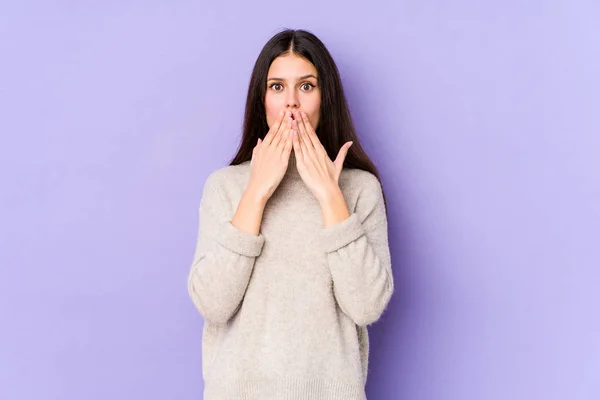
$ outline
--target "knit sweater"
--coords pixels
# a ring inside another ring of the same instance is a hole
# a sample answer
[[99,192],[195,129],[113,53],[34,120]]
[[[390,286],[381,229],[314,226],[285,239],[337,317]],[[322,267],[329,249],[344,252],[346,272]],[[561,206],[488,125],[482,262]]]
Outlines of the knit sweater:
[[188,290],[193,303],[204,319],[202,342],[202,370],[204,381],[204,400],[364,400],[368,367],[369,345],[367,326],[378,319],[386,307],[394,289],[388,240],[386,214],[380,182],[372,173],[357,169],[342,169],[339,185],[351,214],[346,220],[324,228],[320,205],[304,183],[296,168],[293,150],[286,174],[265,207],[259,235],[254,235],[236,228],[230,222],[250,178],[250,161],[217,169],[205,181],[199,208],[199,231],[195,254],[188,277]]

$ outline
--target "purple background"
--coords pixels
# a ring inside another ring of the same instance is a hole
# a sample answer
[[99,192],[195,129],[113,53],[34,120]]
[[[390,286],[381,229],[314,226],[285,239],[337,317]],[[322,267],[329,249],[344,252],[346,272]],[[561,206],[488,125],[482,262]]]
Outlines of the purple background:
[[366,2],[352,6],[343,1],[275,2],[152,1],[5,1],[0,7],[0,317],[0,396],[1,400],[201,399],[201,319],[188,296],[186,285],[197,233],[197,210],[204,180],[211,171],[225,165],[238,144],[247,84],[253,63],[265,42],[282,27],[307,28],[323,39],[339,65],[361,140],[380,169],[390,206],[390,239],[397,291],[383,318],[370,328],[372,349],[368,389],[369,399],[447,400],[452,399],[600,399],[600,4],[596,1],[432,1]]

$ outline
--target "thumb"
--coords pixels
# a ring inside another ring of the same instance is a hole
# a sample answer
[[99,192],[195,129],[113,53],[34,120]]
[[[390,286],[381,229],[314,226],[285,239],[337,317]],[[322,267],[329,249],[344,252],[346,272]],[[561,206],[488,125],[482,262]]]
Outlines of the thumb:
[[349,149],[353,143],[352,141],[345,143],[340,150],[334,162],[337,171],[340,172],[342,171],[344,161],[347,155]]
[[257,143],[257,144],[254,149],[253,149],[251,158],[250,162],[250,166],[252,166],[254,159],[255,153],[257,149],[257,148],[262,142],[261,138],[258,138]]

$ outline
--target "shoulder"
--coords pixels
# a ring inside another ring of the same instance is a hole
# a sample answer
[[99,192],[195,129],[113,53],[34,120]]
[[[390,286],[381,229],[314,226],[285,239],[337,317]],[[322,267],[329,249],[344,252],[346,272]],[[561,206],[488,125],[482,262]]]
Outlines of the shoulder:
[[387,218],[385,199],[383,193],[383,188],[381,182],[373,173],[359,169],[344,169],[341,174],[339,184],[352,211],[358,215],[361,221],[368,228],[373,226]]
[[208,198],[216,200],[224,200],[238,197],[243,192],[249,178],[250,168],[250,162],[248,161],[237,165],[230,165],[216,169],[209,174],[204,184],[203,194],[203,198]]
[[210,173],[206,179],[205,187],[210,186],[220,190],[226,189],[229,187],[235,187],[244,184],[249,176],[250,168],[249,161],[238,165],[230,165],[219,168]]
[[341,173],[339,182],[340,186],[359,197],[380,197],[383,190],[380,180],[372,172],[354,168],[344,168]]

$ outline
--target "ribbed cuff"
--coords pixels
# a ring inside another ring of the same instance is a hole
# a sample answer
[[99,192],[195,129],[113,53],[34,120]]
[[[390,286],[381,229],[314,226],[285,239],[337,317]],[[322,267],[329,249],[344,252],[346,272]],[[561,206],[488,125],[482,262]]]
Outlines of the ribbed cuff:
[[265,238],[262,233],[257,236],[241,230],[232,225],[230,221],[225,221],[220,224],[218,233],[216,238],[219,243],[226,248],[241,255],[249,257],[256,257],[260,255],[265,241]]
[[352,213],[347,219],[336,224],[322,229],[319,233],[317,242],[322,251],[326,252],[326,253],[335,251],[347,245],[361,236],[365,233],[365,231],[356,213]]

